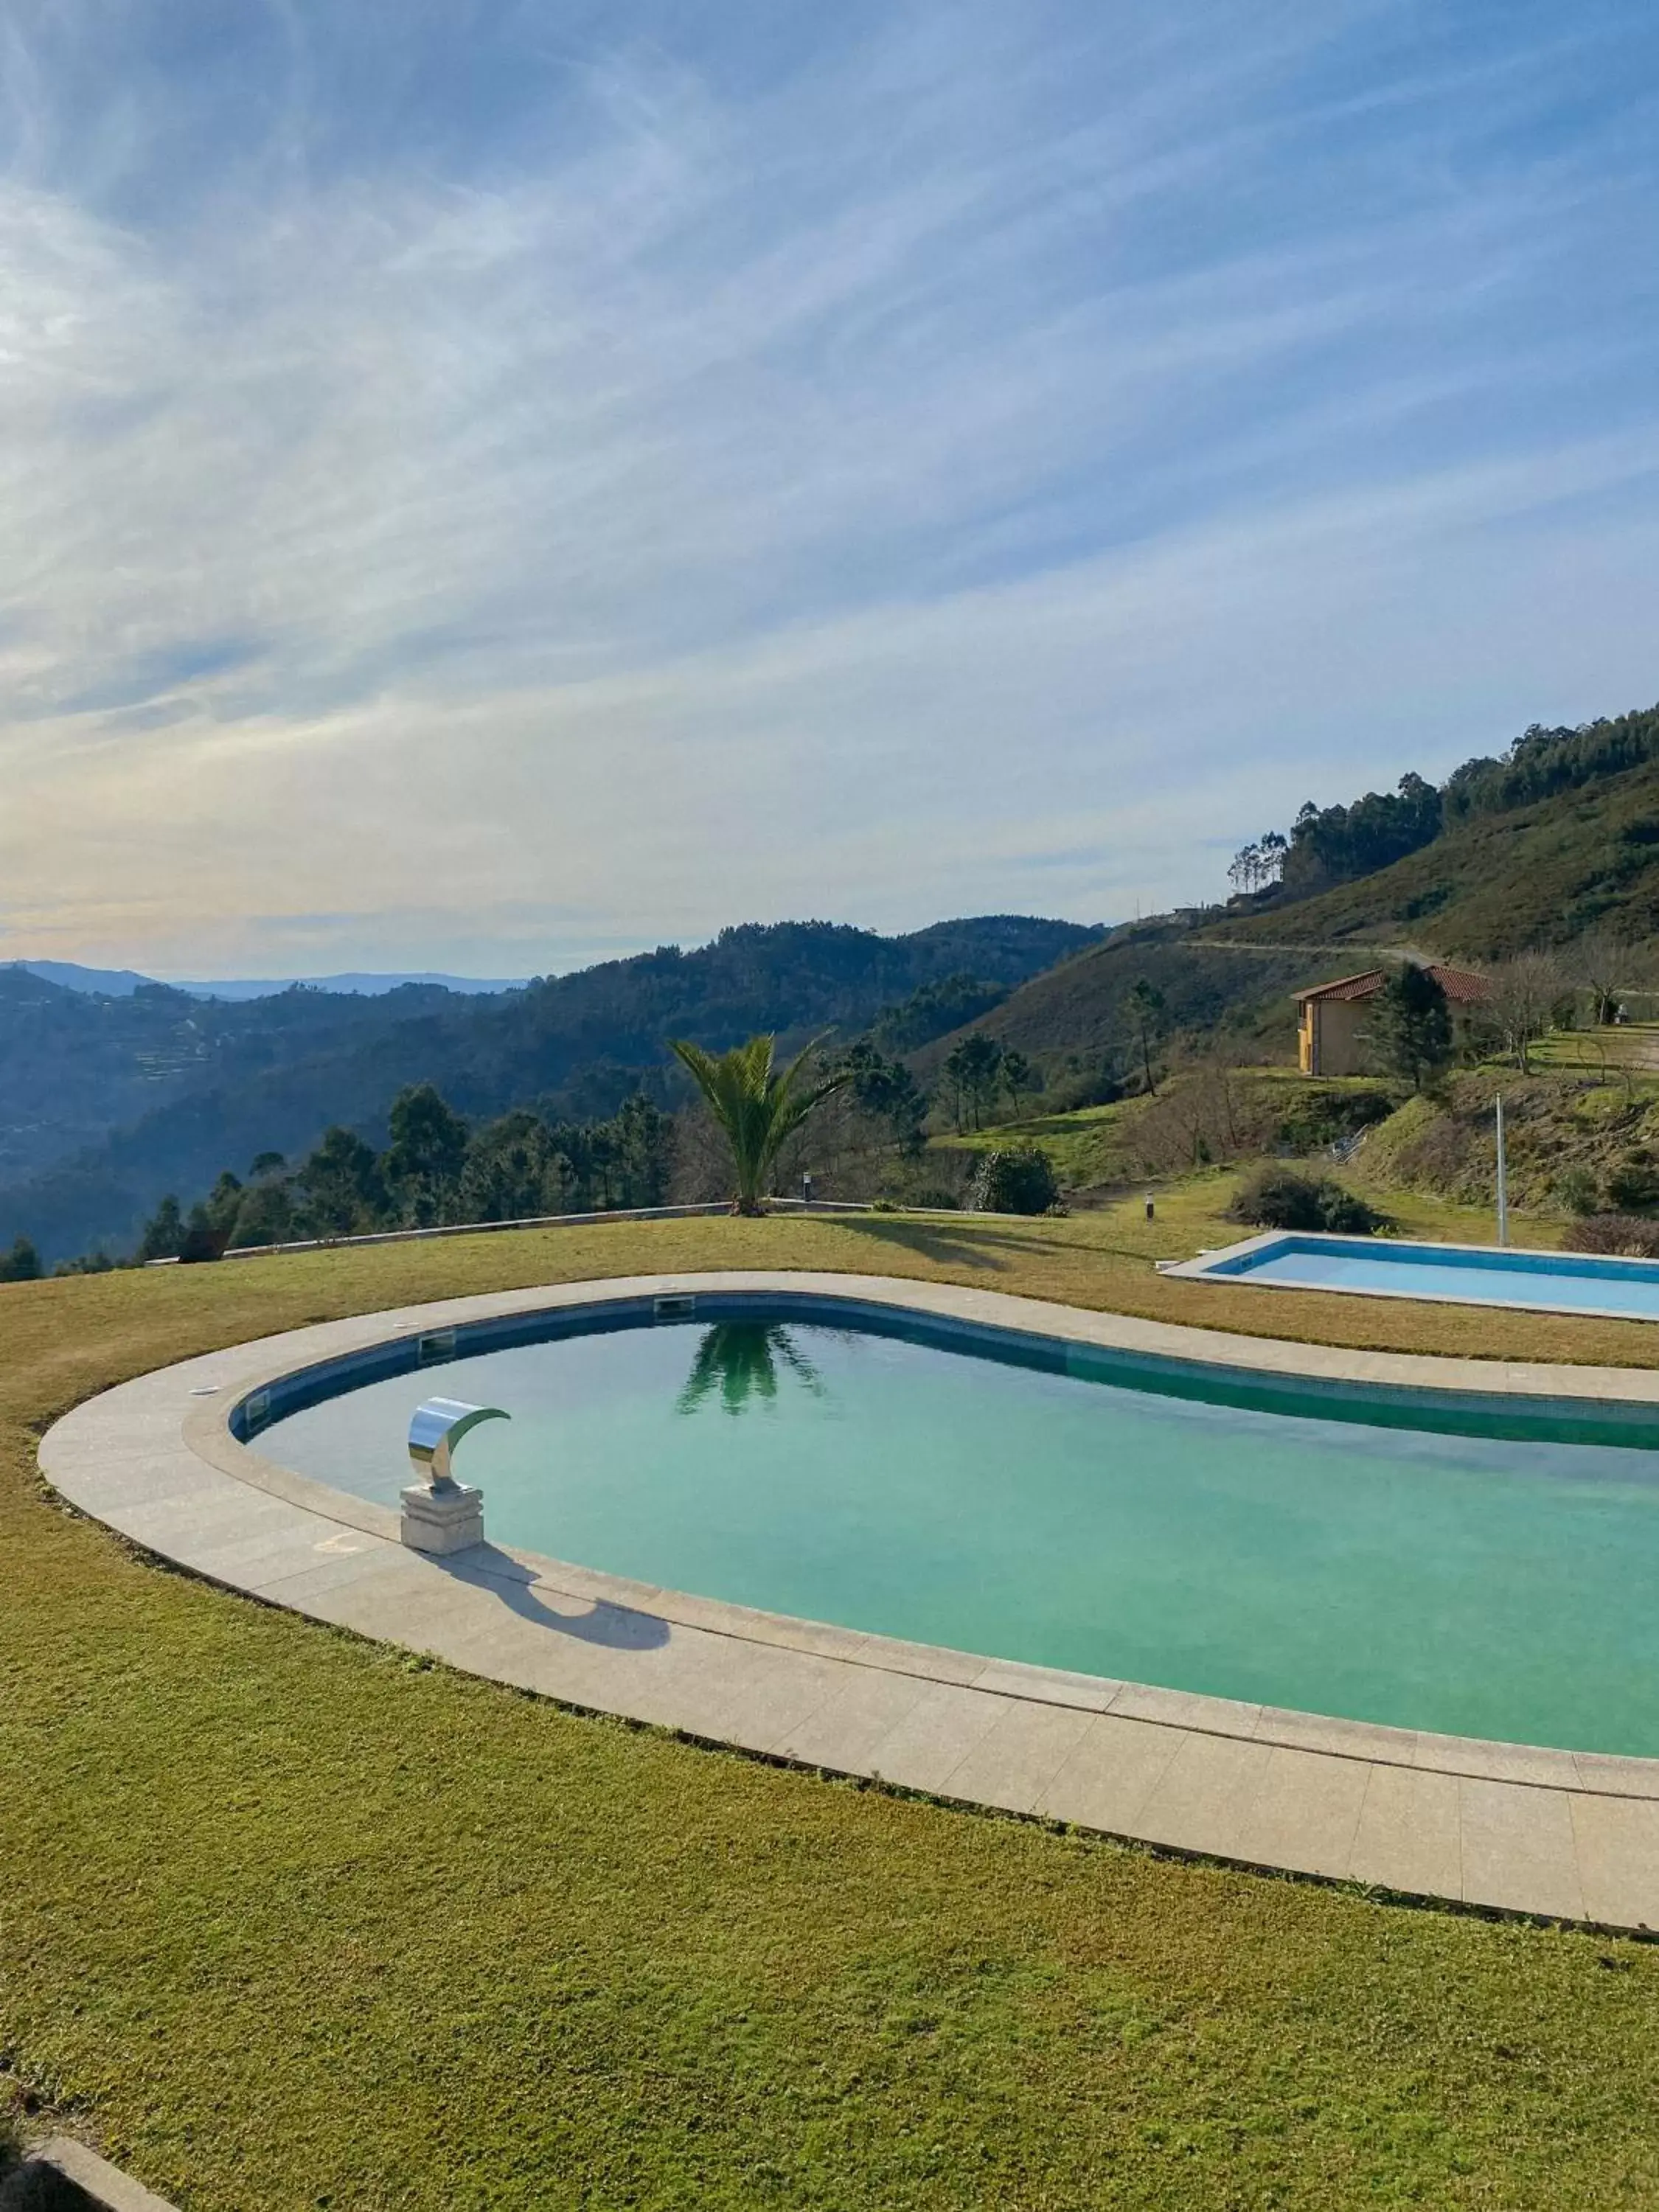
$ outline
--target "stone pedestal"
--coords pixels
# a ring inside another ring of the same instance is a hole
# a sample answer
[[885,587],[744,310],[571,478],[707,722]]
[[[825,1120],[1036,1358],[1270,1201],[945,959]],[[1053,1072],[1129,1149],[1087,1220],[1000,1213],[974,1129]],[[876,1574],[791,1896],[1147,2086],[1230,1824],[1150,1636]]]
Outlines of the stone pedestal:
[[415,1485],[402,1490],[401,1540],[405,1546],[432,1554],[448,1554],[483,1542],[483,1492],[452,1482],[439,1486]]

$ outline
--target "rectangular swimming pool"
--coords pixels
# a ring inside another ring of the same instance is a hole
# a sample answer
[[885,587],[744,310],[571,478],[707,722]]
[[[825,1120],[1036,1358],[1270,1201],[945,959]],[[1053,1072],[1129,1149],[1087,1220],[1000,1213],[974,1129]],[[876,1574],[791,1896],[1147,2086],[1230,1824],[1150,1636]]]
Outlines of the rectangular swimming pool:
[[1269,1286],[1491,1305],[1659,1322],[1659,1261],[1598,1255],[1278,1231],[1266,1234],[1164,1270],[1187,1279],[1240,1280]]

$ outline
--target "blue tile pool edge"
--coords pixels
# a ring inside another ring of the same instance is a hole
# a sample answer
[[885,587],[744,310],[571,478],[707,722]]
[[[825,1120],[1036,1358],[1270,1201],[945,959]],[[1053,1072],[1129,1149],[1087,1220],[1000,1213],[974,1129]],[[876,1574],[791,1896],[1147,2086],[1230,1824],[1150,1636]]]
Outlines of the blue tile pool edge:
[[[747,1319],[840,1327],[1099,1383],[1285,1416],[1509,1440],[1659,1449],[1659,1403],[1583,1399],[1333,1378],[1093,1345],[1042,1331],[944,1315],[920,1308],[819,1290],[726,1289],[665,1297],[653,1293],[589,1298],[390,1336],[374,1345],[300,1366],[241,1395],[223,1417],[231,1438],[247,1447],[283,1418],[370,1383],[504,1349],[629,1328]],[[1250,1240],[1281,1249],[1283,1238]]]

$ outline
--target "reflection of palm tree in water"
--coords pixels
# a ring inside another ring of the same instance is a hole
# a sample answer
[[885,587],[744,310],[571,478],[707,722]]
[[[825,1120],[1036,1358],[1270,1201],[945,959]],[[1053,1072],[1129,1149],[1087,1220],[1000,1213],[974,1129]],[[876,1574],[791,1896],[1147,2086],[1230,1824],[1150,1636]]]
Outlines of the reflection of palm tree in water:
[[776,1400],[781,1362],[812,1395],[823,1395],[823,1385],[817,1370],[796,1346],[787,1328],[781,1323],[729,1322],[710,1325],[701,1340],[687,1380],[676,1403],[682,1414],[696,1412],[717,1391],[725,1410],[734,1416],[744,1411],[751,1400]]

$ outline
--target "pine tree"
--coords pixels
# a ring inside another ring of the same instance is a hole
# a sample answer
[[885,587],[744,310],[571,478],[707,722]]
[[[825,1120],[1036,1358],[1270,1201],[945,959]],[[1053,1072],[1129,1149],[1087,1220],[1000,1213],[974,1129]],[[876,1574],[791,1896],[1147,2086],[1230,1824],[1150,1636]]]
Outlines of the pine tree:
[[185,1225],[176,1195],[165,1195],[145,1228],[137,1255],[141,1262],[177,1257],[182,1246]]
[[1386,982],[1373,1001],[1368,1032],[1374,1054],[1387,1070],[1410,1082],[1419,1091],[1449,1065],[1453,1054],[1453,1034],[1449,1005],[1443,987],[1427,969],[1409,962]]
[[1167,1025],[1165,1002],[1163,994],[1145,976],[1137,979],[1127,995],[1127,1008],[1137,1035],[1147,1094],[1157,1096],[1157,1085],[1152,1059],[1152,1047],[1163,1035]]

